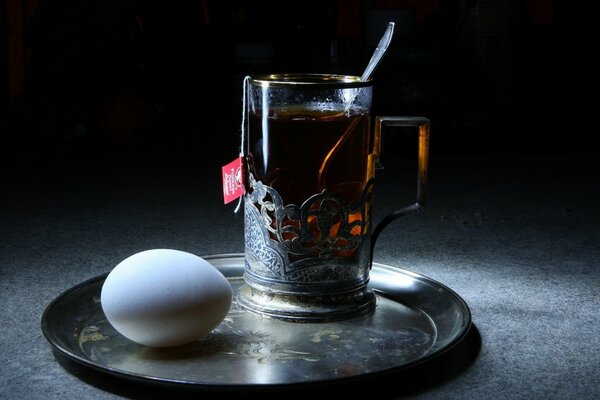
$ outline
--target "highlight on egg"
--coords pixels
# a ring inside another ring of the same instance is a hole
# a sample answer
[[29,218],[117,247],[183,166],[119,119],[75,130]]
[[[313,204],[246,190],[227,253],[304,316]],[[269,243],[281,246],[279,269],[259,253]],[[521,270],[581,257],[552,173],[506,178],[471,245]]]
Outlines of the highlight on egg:
[[190,343],[207,335],[221,323],[228,313],[232,303],[233,293],[231,285],[227,279],[217,268],[201,257],[187,252],[171,249],[150,249],[129,256],[114,267],[107,276],[102,286],[100,300],[102,309],[108,321],[120,334],[133,341],[143,345],[155,347],[171,347]]

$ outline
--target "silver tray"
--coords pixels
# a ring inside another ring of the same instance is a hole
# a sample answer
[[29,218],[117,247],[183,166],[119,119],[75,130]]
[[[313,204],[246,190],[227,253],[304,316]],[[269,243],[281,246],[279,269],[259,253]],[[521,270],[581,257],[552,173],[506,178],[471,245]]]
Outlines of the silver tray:
[[[162,349],[142,346],[123,337],[107,322],[100,305],[100,291],[107,273],[76,285],[55,298],[45,309],[41,323],[43,334],[55,351],[77,363],[127,380],[199,389],[297,386],[309,383],[336,382],[408,369],[439,356],[460,342],[466,335],[471,325],[471,314],[466,302],[450,288],[427,277],[392,266],[374,263],[370,283],[377,296],[377,307],[371,314],[338,322],[316,323],[289,322],[257,316],[241,309],[234,300],[228,315],[222,323],[206,337],[184,346]],[[202,256],[219,269],[230,281],[235,293],[243,282],[244,259],[242,253]]]

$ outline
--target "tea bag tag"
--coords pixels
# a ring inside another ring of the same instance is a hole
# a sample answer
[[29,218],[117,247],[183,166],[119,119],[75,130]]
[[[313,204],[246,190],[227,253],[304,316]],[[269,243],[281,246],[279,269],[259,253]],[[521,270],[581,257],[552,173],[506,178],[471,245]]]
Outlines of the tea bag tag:
[[227,204],[234,200],[239,199],[238,203],[234,211],[236,214],[239,210],[242,202],[242,197],[246,192],[245,170],[244,166],[247,143],[246,141],[247,129],[246,112],[247,114],[247,98],[250,76],[246,76],[243,81],[242,113],[241,134],[241,142],[239,156],[228,164],[222,167],[222,183],[223,187],[224,203]]
[[222,179],[223,189],[224,203],[227,204],[237,199],[246,193],[244,176],[243,157],[239,155],[239,157],[222,167]]

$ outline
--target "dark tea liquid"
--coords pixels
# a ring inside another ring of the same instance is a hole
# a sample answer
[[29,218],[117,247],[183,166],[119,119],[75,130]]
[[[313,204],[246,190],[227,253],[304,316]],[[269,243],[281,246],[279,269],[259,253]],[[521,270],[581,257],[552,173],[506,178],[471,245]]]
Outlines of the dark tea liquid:
[[311,196],[326,190],[346,202],[360,199],[364,187],[373,174],[373,168],[371,160],[370,114],[349,114],[335,110],[311,110],[287,109],[282,111],[278,110],[270,110],[267,118],[263,119],[261,114],[250,113],[249,120],[250,152],[250,169],[256,180],[275,189],[281,196],[285,205],[292,204],[300,205]]

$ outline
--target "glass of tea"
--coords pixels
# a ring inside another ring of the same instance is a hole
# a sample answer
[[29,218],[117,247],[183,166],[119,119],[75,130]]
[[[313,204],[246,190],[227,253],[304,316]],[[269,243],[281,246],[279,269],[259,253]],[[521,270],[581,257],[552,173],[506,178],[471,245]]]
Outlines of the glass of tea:
[[[245,163],[246,167],[246,192],[244,196],[245,282],[238,295],[238,302],[243,308],[258,314],[291,321],[311,322],[339,320],[363,315],[375,309],[376,298],[368,283],[375,241],[380,231],[397,217],[421,210],[424,204],[427,171],[429,120],[423,117],[384,116],[372,118],[371,111],[373,88],[372,80],[361,81],[359,76],[319,74],[274,74],[250,77],[245,87],[246,115]],[[415,126],[419,134],[417,202],[388,215],[377,225],[372,224],[373,192],[375,181],[375,167],[380,153],[382,125]]]

